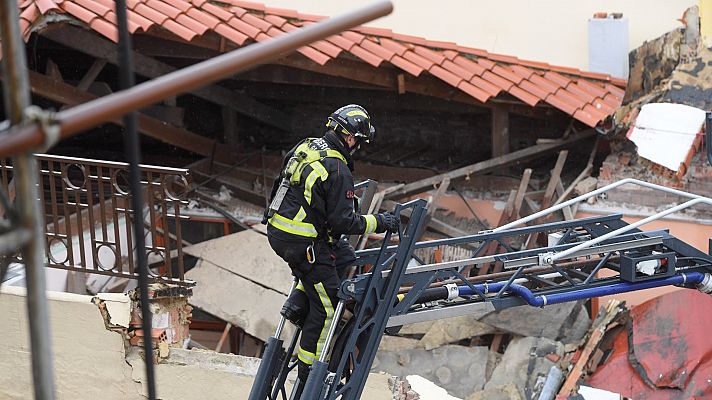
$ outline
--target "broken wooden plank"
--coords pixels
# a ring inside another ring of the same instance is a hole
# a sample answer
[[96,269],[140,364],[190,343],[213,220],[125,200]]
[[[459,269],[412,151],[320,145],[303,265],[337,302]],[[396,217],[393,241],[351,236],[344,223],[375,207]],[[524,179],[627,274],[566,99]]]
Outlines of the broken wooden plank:
[[453,170],[448,172],[407,184],[399,190],[393,192],[386,197],[388,199],[393,199],[410,195],[426,191],[432,188],[446,176],[453,180],[466,177],[475,174],[482,174],[490,172],[502,167],[522,162],[567,146],[589,137],[595,135],[595,130],[586,130],[568,137],[567,139],[551,143],[537,145],[498,157]]
[[586,167],[584,169],[574,180],[568,187],[559,197],[554,203],[553,206],[555,206],[566,200],[573,191],[578,183],[590,175],[593,169],[593,161],[594,161],[600,139],[597,138],[589,157]]
[[[574,219],[574,215],[570,206],[565,206],[562,210],[564,217],[565,220],[568,221]],[[557,183],[556,191],[556,195],[559,196],[563,196],[565,190],[561,181],[560,179]]]
[[528,168],[524,172],[517,191],[515,199],[514,204],[513,212],[511,218],[516,219],[520,218],[520,214],[522,205],[529,183],[532,172],[532,169]]
[[107,63],[106,59],[100,58],[96,58],[93,63],[77,85],[77,88],[80,90],[87,91],[92,83],[93,83],[99,74],[103,69]]
[[[540,206],[543,211],[550,206],[552,198],[556,190],[557,183],[559,183],[562,170],[568,155],[568,150],[562,150],[560,152],[555,165],[551,172],[551,175]],[[536,246],[540,237],[540,232],[535,232],[530,235],[526,243],[526,248],[530,249]],[[546,217],[543,217],[532,222],[534,224]]]

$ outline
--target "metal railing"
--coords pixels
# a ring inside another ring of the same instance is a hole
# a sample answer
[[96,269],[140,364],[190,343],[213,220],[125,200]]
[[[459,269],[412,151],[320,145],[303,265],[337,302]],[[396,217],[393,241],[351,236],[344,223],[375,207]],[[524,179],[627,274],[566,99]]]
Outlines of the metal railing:
[[[137,267],[132,256],[136,248],[133,238],[134,222],[130,205],[129,172],[127,163],[48,155],[35,155],[39,171],[38,184],[39,200],[42,206],[46,231],[46,266],[68,270],[127,278],[137,278]],[[150,271],[153,279],[185,284],[182,246],[180,205],[186,202],[179,199],[179,190],[187,184],[188,169],[140,165],[141,180],[145,201],[144,215],[146,244],[144,250],[152,267]],[[0,188],[8,193],[14,169],[8,161],[0,160]]]

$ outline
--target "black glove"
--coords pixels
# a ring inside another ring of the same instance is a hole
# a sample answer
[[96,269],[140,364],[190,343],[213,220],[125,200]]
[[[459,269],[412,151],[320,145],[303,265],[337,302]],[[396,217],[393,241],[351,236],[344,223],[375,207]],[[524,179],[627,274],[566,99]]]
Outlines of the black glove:
[[380,213],[375,216],[376,218],[377,224],[375,232],[378,233],[382,233],[388,231],[392,233],[398,232],[399,228],[400,222],[395,215],[389,212],[383,212],[385,213]]

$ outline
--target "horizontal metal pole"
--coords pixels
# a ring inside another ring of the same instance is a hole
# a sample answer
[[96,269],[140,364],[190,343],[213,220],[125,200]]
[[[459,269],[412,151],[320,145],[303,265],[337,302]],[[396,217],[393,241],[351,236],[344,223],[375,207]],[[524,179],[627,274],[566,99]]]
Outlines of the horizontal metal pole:
[[599,237],[582,243],[574,247],[559,253],[554,254],[544,260],[545,264],[550,264],[556,261],[569,256],[574,253],[621,234],[653,221],[660,219],[668,215],[682,210],[698,204],[703,204],[712,205],[712,199],[696,195],[694,198],[684,203],[631,224],[610,232]]
[[628,184],[632,184],[657,190],[668,193],[674,194],[683,197],[695,199],[704,197],[702,196],[671,188],[631,178],[627,178],[622,180],[615,182],[593,191],[541,211],[504,225],[493,230],[493,232],[501,232],[548,215],[564,208],[583,201],[606,192],[615,188]]
[[[581,245],[576,246],[555,255],[567,253],[567,258],[583,257],[602,253],[606,253],[619,250],[625,250],[639,248],[661,244],[663,241],[662,237],[651,237],[647,238],[634,240],[589,247],[572,252],[570,251]],[[509,261],[504,261],[504,269],[514,269],[523,266],[535,266],[539,264],[539,256],[533,256]],[[587,241],[582,244],[587,244],[591,241]]]
[[[102,123],[157,102],[161,100],[223,79],[257,65],[269,62],[309,44],[389,14],[393,8],[391,1],[380,1],[345,14],[325,20],[260,43],[250,45],[135,86],[59,112],[55,116],[59,124],[61,138],[65,138]],[[36,148],[45,142],[44,135],[38,123],[26,125],[15,125],[0,135],[0,157],[7,157],[14,154]]]

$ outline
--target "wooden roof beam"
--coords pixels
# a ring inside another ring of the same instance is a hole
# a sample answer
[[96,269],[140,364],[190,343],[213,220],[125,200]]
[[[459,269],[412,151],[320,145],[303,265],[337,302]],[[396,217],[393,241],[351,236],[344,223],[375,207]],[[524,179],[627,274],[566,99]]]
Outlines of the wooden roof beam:
[[[291,125],[289,116],[250,97],[225,88],[218,85],[210,85],[189,92],[196,96],[220,105],[229,107],[241,114],[286,131],[291,131]],[[65,46],[92,56],[96,58],[105,59],[112,64],[117,65],[117,58],[116,45],[92,32],[68,25],[39,33],[50,40]],[[134,51],[134,68],[137,73],[148,78],[155,78],[176,71],[176,68]]]

